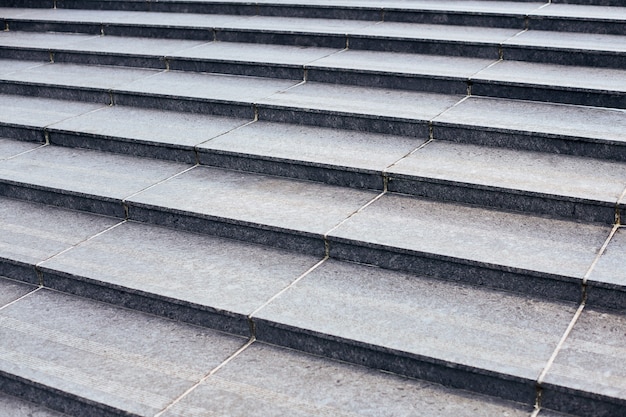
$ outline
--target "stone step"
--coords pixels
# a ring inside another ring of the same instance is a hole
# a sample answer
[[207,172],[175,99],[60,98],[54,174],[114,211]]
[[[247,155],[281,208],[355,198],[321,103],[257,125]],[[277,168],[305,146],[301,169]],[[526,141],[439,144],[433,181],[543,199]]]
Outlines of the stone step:
[[[622,162],[491,147],[412,137],[365,133],[224,117],[69,102],[35,98],[4,96],[6,111],[0,118],[0,130],[13,140],[0,141],[0,159],[12,158],[0,166],[6,181],[25,181],[22,171],[32,175],[36,170],[48,182],[51,178],[80,177],[71,162],[79,154],[88,158],[100,154],[52,148],[15,157],[38,146],[30,141],[102,151],[238,170],[313,181],[336,185],[423,196],[442,201],[451,201],[587,221],[612,224],[624,208],[622,199],[626,183],[626,165]],[[120,172],[127,172],[131,178],[133,160],[120,158]],[[115,202],[107,209],[99,207],[105,214],[120,215],[121,207]],[[125,186],[137,183],[135,192],[142,187],[135,177],[124,180]],[[127,187],[116,198],[133,191]],[[63,112],[45,111],[63,107]],[[98,164],[104,167],[113,162],[107,161]],[[57,166],[49,158],[59,158]],[[177,170],[158,175],[174,175]],[[178,165],[180,171],[191,165]]]
[[[47,146],[0,162],[0,194],[5,196],[218,236],[292,250],[321,257],[325,256],[454,280],[575,302],[581,298],[589,267],[611,231],[611,225],[578,222],[462,205],[369,190],[363,190],[215,168],[74,149]],[[592,299],[600,305],[614,308],[626,305],[626,287],[616,284],[615,277],[597,281],[598,291],[610,290],[612,297]],[[623,191],[619,205],[622,217],[626,203]],[[620,266],[615,264],[607,275],[620,274]]]
[[[456,391],[409,379],[379,380],[375,392],[415,384],[428,387],[421,395],[403,395],[397,412],[415,413],[412,407],[439,392],[448,396],[453,416],[471,400],[488,407],[495,404],[530,414],[540,388],[544,407],[587,415],[613,415],[624,406],[625,395],[611,386],[623,384],[626,375],[617,371],[608,381],[605,371],[614,370],[614,362],[623,356],[624,333],[618,331],[624,319],[619,313],[578,307],[575,303],[536,298],[455,282],[441,281],[315,256],[305,255],[223,239],[12,200],[2,199],[2,241],[21,244],[1,246],[2,265],[22,264],[23,270],[4,268],[0,308],[0,353],[0,377],[7,392],[78,416],[88,407],[98,409],[105,415],[126,414],[151,416],[173,403],[164,415],[204,414],[225,403],[213,401],[215,389],[257,401],[270,399],[268,406],[293,408],[319,415],[322,399],[305,401],[306,411],[300,402],[329,383],[323,375],[335,378],[324,398],[353,398],[345,388],[359,389],[375,372],[329,361],[319,356],[386,370],[401,375],[515,401],[517,405],[464,393],[465,401],[455,397]],[[368,391],[368,407],[378,407],[379,398]],[[269,345],[313,353],[315,358]],[[328,373],[307,373],[312,369],[331,367]],[[289,380],[290,391],[279,385]],[[44,287],[28,287],[34,280]],[[227,374],[239,383],[229,384]],[[353,404],[364,407],[360,399]]]
[[[213,1],[118,1],[50,0],[49,3],[37,1],[27,5],[24,1],[14,4],[23,7],[43,7],[65,9],[84,9],[209,14],[221,14],[225,15],[299,17],[351,20],[392,21],[419,23],[495,27],[610,34],[625,34],[626,12],[623,7],[605,7],[609,2],[605,1],[592,6],[581,4],[559,4],[555,2],[474,1],[470,2],[425,0],[409,2],[401,1],[372,1],[366,2],[344,1],[331,1],[313,3],[298,1],[282,2],[272,1],[251,2]],[[623,6],[622,2],[614,2],[613,6]]]
[[0,17],[8,31],[64,32],[135,37],[150,37],[175,39],[293,45],[411,53],[460,56],[479,58],[518,60],[583,66],[606,67],[620,69],[626,66],[625,35],[565,32],[488,27],[396,22],[264,16],[206,15],[199,14],[57,9],[21,9],[1,8]]

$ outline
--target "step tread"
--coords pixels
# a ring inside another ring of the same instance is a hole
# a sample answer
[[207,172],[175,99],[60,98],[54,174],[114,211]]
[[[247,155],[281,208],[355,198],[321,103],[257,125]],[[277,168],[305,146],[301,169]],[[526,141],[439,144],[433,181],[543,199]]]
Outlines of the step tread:
[[5,308],[0,311],[0,323],[6,336],[2,338],[2,371],[15,376],[96,403],[105,404],[108,409],[124,410],[132,415],[151,416],[165,407],[245,344],[245,339],[132,311],[42,289]]
[[[74,381],[73,392],[84,401],[95,400],[101,409],[116,407],[142,415],[152,415],[162,404],[154,399],[176,399],[220,362],[223,366],[166,412],[165,416],[220,414],[226,408],[232,416],[249,415],[250,408],[269,415],[287,414],[301,416],[326,415],[353,416],[362,414],[364,400],[373,414],[393,412],[395,416],[413,415],[417,411],[446,416],[470,416],[478,412],[485,415],[507,413],[512,416],[529,416],[531,407],[447,388],[441,386],[313,356],[261,343],[255,342],[225,364],[222,360],[243,344],[244,340],[212,331],[43,289],[36,292],[15,304],[0,311],[0,319],[5,326],[12,326],[1,340],[3,347],[16,343],[45,346],[22,355],[23,367],[19,373],[31,373],[50,390],[57,389]],[[82,386],[79,376],[98,381],[109,393],[98,392],[93,385]],[[24,408],[23,402],[14,398],[1,396],[0,409],[8,402],[10,407]],[[93,332],[93,324],[106,321],[103,331]],[[59,366],[58,358],[68,355],[73,358]],[[55,312],[41,316],[40,312],[47,308]],[[126,398],[139,396],[142,390],[146,393],[145,398]],[[49,362],[57,362],[56,366],[42,367]],[[1,369],[5,371],[11,366],[5,362]],[[53,411],[44,416],[61,416]],[[125,387],[122,393],[113,390]],[[0,279],[2,288],[7,280]],[[27,330],[26,336],[17,332]],[[41,397],[55,397],[48,393]],[[57,400],[57,406],[66,405]],[[104,375],[111,379],[103,382]]]
[[529,16],[543,16],[567,18],[574,18],[582,20],[593,20],[597,19],[605,21],[626,21],[626,7],[605,6],[573,4],[565,4],[551,3],[545,7],[529,12]]
[[[626,271],[623,267],[623,256],[626,251],[626,228],[621,227],[612,239],[588,278],[588,282],[613,285],[618,286],[626,283]],[[626,202],[624,197],[621,202],[622,207]]]
[[37,148],[37,147],[41,145],[27,142],[17,142],[12,139],[8,139],[0,138],[0,161],[6,159],[10,158]]
[[561,49],[579,52],[599,51],[618,54],[626,53],[626,36],[620,35],[596,34],[565,32],[559,32],[536,30],[529,30],[503,42],[505,50],[504,54],[506,59],[507,55],[506,46],[513,46],[532,47],[546,49]]
[[[389,349],[399,354],[427,358],[427,362],[444,362],[459,368],[477,368],[479,373],[495,374],[504,379],[518,380],[528,387],[526,402],[534,397],[534,382],[542,371],[574,314],[577,306],[530,299],[526,297],[461,286],[453,283],[429,281],[375,268],[329,261],[301,280],[253,316],[302,332],[322,334],[324,339],[339,339],[381,350]],[[506,397],[524,401],[519,397],[520,393],[502,394]],[[259,337],[263,338],[263,328],[259,325]]]
[[0,287],[2,288],[2,292],[0,292],[0,308],[8,304],[16,301],[29,293],[34,289],[32,285],[29,285],[19,281],[9,280],[11,279],[0,278]]

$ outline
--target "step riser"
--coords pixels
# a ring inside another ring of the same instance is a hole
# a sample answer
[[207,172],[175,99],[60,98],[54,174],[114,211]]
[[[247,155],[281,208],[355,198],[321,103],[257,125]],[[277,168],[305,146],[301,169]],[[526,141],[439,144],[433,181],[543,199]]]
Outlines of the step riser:
[[624,69],[626,66],[626,58],[625,54],[607,52],[593,51],[560,50],[548,49],[544,49],[506,45],[503,49],[503,58],[507,60],[535,62],[562,65],[597,67],[602,67],[618,69]]
[[548,383],[542,390],[542,397],[541,402],[543,407],[575,415],[602,417],[610,417],[623,415],[626,404],[622,403],[616,403],[614,399],[599,395],[595,398],[591,398],[583,392],[576,394],[572,392],[562,392]]

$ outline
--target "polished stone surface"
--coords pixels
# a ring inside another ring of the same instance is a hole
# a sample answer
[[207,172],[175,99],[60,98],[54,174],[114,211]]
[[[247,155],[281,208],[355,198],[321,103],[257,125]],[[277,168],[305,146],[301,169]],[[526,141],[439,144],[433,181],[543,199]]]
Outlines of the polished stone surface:
[[0,160],[2,160],[10,158],[32,150],[42,145],[34,143],[24,142],[19,141],[15,140],[7,139],[0,138]]
[[0,368],[3,372],[53,388],[53,392],[42,393],[35,399],[45,404],[56,397],[56,404],[62,403],[62,398],[73,396],[86,403],[98,403],[105,408],[121,410],[143,416],[152,416],[178,397],[231,355],[245,343],[245,339],[104,304],[47,290],[42,290],[0,311]]
[[[270,337],[269,341],[350,361],[350,346],[355,345],[374,352],[386,352],[391,358],[376,365],[397,373],[407,372],[439,382],[446,381],[452,385],[524,401],[534,401],[534,382],[547,362],[575,312],[575,305],[550,302],[468,286],[422,278],[344,262],[328,261],[308,275],[254,316],[268,324],[257,325],[259,340]],[[275,340],[264,333],[265,326],[279,326],[297,333],[291,337],[286,333],[283,340]],[[299,342],[299,333],[318,335],[317,346]],[[418,364],[403,370],[396,355],[412,358]],[[503,381],[500,387],[492,380],[501,378],[517,384],[515,390]],[[329,339],[337,342],[342,351],[332,349]],[[364,363],[369,363],[376,354],[362,356]],[[441,369],[431,371],[438,363]],[[466,374],[479,374],[473,379]]]
[[[229,316],[237,316],[244,321],[243,328],[227,328],[231,331],[248,334],[247,316],[296,279],[321,259],[230,240],[198,235],[185,232],[128,222],[84,243],[65,253],[41,265],[44,275],[44,285],[55,287],[60,284],[53,275],[75,278],[75,282],[62,290],[75,292],[84,296],[97,298],[106,292],[103,288],[121,289],[137,298],[134,308],[150,310],[151,299],[162,300],[165,307],[163,311],[149,310],[154,313],[167,315],[181,305],[201,311],[206,309],[222,318],[214,319],[224,327],[228,326]],[[106,300],[111,302],[124,303],[124,298]],[[88,288],[89,284],[95,285],[93,289]]]
[[328,415],[345,417],[352,416],[419,416],[466,417],[478,415],[491,416],[527,417],[530,413],[529,407],[451,389],[440,386],[343,363],[315,357],[257,342],[248,348],[164,414],[167,417],[219,413],[226,408],[230,416],[249,416],[252,409],[258,414],[276,416],[313,416]]
[[22,297],[35,290],[37,287],[20,282],[1,277],[0,278],[0,309],[5,308],[6,305],[17,300]]
[[[626,334],[624,330],[626,323],[624,315],[589,308],[584,310],[556,358],[545,379],[544,407],[556,408],[566,412],[601,416],[618,415],[623,412],[626,401],[626,372],[621,364],[626,360]],[[598,396],[609,397],[609,401],[603,401]]]
[[79,102],[65,101],[41,98],[12,95],[0,95],[0,123],[11,125],[16,125],[40,128],[83,114],[90,112],[103,107],[102,105]]
[[65,48],[73,46],[79,48],[81,43],[94,39],[100,39],[100,36],[87,35],[83,34],[65,33],[42,33],[32,32],[10,31],[4,31],[0,33],[0,46],[5,47],[34,48],[32,47],[44,48],[48,50],[56,48]]
[[31,61],[10,60],[6,59],[2,59],[0,62],[0,75],[10,74],[12,73],[21,71],[40,66],[45,64]]

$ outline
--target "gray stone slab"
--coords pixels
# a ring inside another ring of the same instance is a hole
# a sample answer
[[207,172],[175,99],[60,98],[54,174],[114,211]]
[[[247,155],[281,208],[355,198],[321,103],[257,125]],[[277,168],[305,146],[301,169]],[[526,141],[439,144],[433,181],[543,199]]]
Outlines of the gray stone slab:
[[345,416],[442,416],[507,415],[513,417],[527,416],[531,410],[527,407],[419,381],[406,379],[394,375],[307,355],[261,343],[255,343],[164,414],[168,417],[189,415],[194,412],[209,415],[226,409],[231,416],[248,416],[251,410],[263,415],[282,416],[317,416],[322,415]]
[[[602,221],[613,224],[615,214],[615,207],[626,185],[626,164],[564,155],[495,148],[435,141],[400,161],[388,171],[390,176],[389,189],[393,191],[408,192],[431,197],[504,208],[577,218],[589,221]],[[458,187],[472,188],[456,195],[449,190]],[[437,192],[437,184],[441,184],[446,191]],[[492,191],[488,196],[479,190]]]
[[[421,274],[466,281],[558,298],[578,300],[582,279],[609,233],[610,227],[545,218],[394,195],[386,195],[349,219],[330,234],[330,255],[392,268],[409,269]],[[543,277],[547,281],[542,283],[535,281]],[[519,274],[505,277],[507,273]],[[417,260],[426,257],[426,262]]]
[[317,262],[318,258],[230,240],[198,235],[185,232],[129,222],[84,243],[61,255],[41,264],[45,286],[112,303],[118,304],[184,321],[243,335],[249,335],[248,316],[281,290],[289,285]]
[[587,282],[589,286],[588,293],[588,303],[591,305],[598,303],[607,304],[611,307],[622,310],[626,310],[626,267],[624,263],[624,255],[626,252],[626,229],[622,226],[613,237],[602,256],[599,259],[589,277]]
[[50,125],[81,114],[87,113],[102,107],[102,105],[79,102],[63,101],[50,99],[20,96],[16,95],[0,95],[0,123],[10,125],[17,125],[40,128],[46,127]]
[[445,112],[434,120],[434,138],[439,139],[490,144],[499,146],[570,154],[624,160],[625,154],[619,150],[625,142],[622,132],[626,129],[626,113],[622,110],[607,109],[490,98],[472,97]]
[[49,258],[94,235],[103,231],[117,223],[115,219],[72,211],[68,211],[48,206],[3,198],[0,207],[0,227],[2,231],[0,235],[0,257],[12,265],[18,264],[25,267],[21,269],[13,269],[4,261],[0,267],[4,270],[0,275],[33,283],[39,283],[33,265]]
[[110,36],[99,36],[90,38],[77,43],[62,46],[63,51],[89,52],[93,53],[112,54],[127,54],[157,56],[161,57],[196,46],[204,44],[205,42],[189,40],[167,39],[135,38]]
[[1,413],[7,416],[18,417],[62,417],[67,415],[59,413],[36,404],[19,399],[19,398],[0,393],[0,413]]
[[[315,180],[336,184],[378,188],[382,189],[382,171],[393,163],[421,145],[423,141],[405,137],[284,124],[261,122],[256,122],[211,140],[199,146],[200,162],[211,165],[230,166],[245,170],[253,169],[255,171]],[[351,180],[351,173],[374,177],[370,180]],[[233,158],[238,158],[237,165],[233,165]],[[259,160],[258,165],[250,160]]]
[[91,35],[68,33],[41,33],[31,32],[9,31],[0,32],[0,46],[5,47],[36,48],[43,48],[48,49],[70,47],[74,44],[83,42],[92,39],[101,37]]
[[48,128],[50,144],[105,150],[139,156],[145,156],[196,163],[194,146],[216,137],[248,122],[248,120],[206,115],[173,112],[117,106],[113,106],[89,113],[54,124]]
[[28,151],[35,149],[42,145],[37,144],[6,139],[0,138],[0,160],[4,160]]
[[11,73],[21,71],[43,65],[42,63],[27,61],[14,60],[2,59],[0,62],[0,75],[10,74]]
[[38,393],[26,388],[31,401],[55,404],[56,408],[74,415],[90,415],[90,409],[144,416],[152,416],[191,387],[245,343],[244,339],[161,318],[47,290],[43,290],[0,311],[0,366],[6,379],[29,380],[29,386],[40,386]]
[[121,203],[123,199],[186,169],[189,165],[178,163],[131,157],[87,150],[48,146],[12,159],[0,162],[0,178],[2,179],[4,195],[72,208],[121,217],[125,214]]
[[573,4],[557,4],[553,3],[548,6],[531,13],[529,25],[530,29],[551,30],[561,30],[608,34],[626,34],[626,30],[623,25],[626,23],[626,13],[623,7],[610,7],[595,5]]
[[[0,277],[0,309],[5,307],[8,304],[15,301],[31,292],[37,288],[37,287],[20,282]],[[1,412],[1,406],[0,409]]]
[[586,308],[581,315],[545,377],[543,403],[545,407],[579,415],[614,416],[623,414],[626,404],[626,372],[622,365],[626,359],[625,336],[626,319],[623,315]]
[[564,4],[552,3],[552,4],[537,10],[530,12],[530,16],[540,16],[563,17],[594,19],[619,20],[626,21],[626,10],[622,7],[611,7],[594,5],[572,4]]
[[359,362],[397,373],[532,404],[535,399],[535,381],[545,365],[574,314],[576,305],[557,303],[446,282],[431,280],[349,263],[329,261],[311,273],[255,315],[259,321],[256,334],[259,339],[351,362]]
[[506,59],[506,46],[516,46],[566,49],[577,52],[592,51],[614,52],[621,53],[626,52],[626,46],[623,36],[598,34],[574,33],[555,32],[549,31],[530,30],[504,42]]
[[169,226],[186,227],[195,230],[297,250],[311,251],[315,254],[324,254],[322,236],[377,195],[373,192],[350,189],[294,180],[205,167],[198,167],[139,194],[129,199],[131,219],[161,223]]
[[448,95],[363,87],[333,85],[317,83],[307,83],[274,95],[259,102],[259,120],[300,123],[381,133],[400,134],[427,138],[427,121],[434,118],[464,97],[459,95]]
[[236,21],[228,22],[227,29],[240,29],[260,31],[266,31],[294,33],[335,34],[340,34],[344,35],[360,29],[372,26],[376,22],[367,21],[349,20],[329,19],[307,18],[275,17],[269,16],[256,16]]

